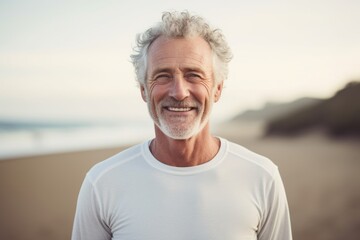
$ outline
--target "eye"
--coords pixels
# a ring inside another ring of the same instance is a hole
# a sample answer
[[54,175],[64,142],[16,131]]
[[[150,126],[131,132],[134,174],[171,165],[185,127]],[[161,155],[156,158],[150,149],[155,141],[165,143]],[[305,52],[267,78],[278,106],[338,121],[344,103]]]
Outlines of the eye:
[[185,78],[189,81],[199,81],[203,79],[201,75],[195,72],[190,72],[192,73],[187,73],[185,76]]
[[159,82],[161,83],[170,81],[172,77],[171,75],[167,74],[160,74],[156,75],[153,79],[154,81]]

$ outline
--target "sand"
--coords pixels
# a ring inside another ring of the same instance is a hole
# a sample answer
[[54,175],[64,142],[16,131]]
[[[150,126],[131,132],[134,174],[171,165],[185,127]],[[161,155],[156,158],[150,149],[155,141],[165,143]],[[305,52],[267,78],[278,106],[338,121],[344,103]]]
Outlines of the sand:
[[[236,124],[229,124],[216,129],[216,134],[238,143],[270,158],[279,166],[287,193],[291,214],[294,240],[315,240],[356,239],[360,236],[360,140],[344,139],[338,140],[330,139],[318,132],[312,132],[296,138],[283,138],[279,137],[263,138],[259,137],[258,126],[252,127]],[[29,157],[0,161],[0,239],[15,240],[64,240],[70,238],[77,196],[82,181],[87,170],[94,164],[124,149],[124,147],[116,148],[64,153]]]
[[13,240],[40,240],[44,239],[63,240],[70,239],[74,213],[76,205],[77,195],[83,179],[88,169],[94,164],[120,151],[123,148],[116,148],[114,149],[107,149],[65,153],[6,160],[0,161],[0,239]]

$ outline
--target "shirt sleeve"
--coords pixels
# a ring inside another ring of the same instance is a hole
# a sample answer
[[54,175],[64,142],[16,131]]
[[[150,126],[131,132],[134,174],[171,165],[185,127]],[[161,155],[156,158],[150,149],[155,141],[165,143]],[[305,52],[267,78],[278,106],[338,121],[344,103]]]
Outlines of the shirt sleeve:
[[72,236],[71,240],[111,240],[111,232],[108,226],[104,223],[101,212],[101,205],[97,196],[95,188],[87,175],[84,180],[78,198],[77,205],[73,227]]
[[289,210],[284,187],[278,170],[276,170],[273,180],[271,184],[267,195],[267,199],[265,199],[265,208],[264,217],[261,222],[258,233],[258,240],[292,240],[290,217]]

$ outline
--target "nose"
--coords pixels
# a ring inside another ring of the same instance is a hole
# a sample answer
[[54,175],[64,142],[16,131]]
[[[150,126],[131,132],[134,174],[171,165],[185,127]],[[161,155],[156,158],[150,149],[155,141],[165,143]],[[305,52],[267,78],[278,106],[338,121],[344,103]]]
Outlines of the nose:
[[179,101],[183,100],[188,97],[189,97],[189,88],[188,84],[182,76],[175,76],[170,87],[169,94],[169,96]]

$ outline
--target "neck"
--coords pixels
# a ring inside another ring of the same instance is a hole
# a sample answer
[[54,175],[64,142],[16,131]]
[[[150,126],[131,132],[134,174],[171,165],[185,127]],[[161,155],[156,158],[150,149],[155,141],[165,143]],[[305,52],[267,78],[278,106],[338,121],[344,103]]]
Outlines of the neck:
[[172,166],[183,167],[187,167],[199,165],[209,161],[216,155],[220,147],[220,140],[212,136],[209,129],[209,124],[207,124],[202,131],[195,136],[188,139],[183,140],[179,140],[173,139],[167,136],[155,125],[155,130],[156,138],[152,142],[150,146],[150,150],[156,159],[165,164]]

